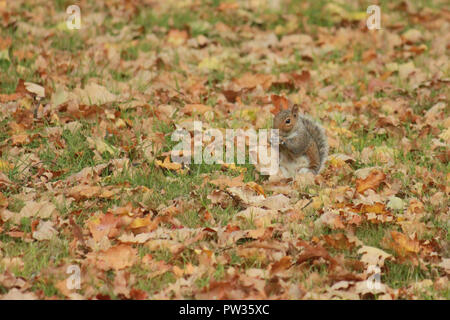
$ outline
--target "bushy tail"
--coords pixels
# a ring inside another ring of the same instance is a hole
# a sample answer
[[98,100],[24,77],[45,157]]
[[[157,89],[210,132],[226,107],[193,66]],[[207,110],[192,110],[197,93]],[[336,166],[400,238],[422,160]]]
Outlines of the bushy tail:
[[324,164],[328,157],[328,146],[326,134],[324,129],[315,121],[309,118],[302,115],[302,118],[306,128],[310,135],[316,143],[319,151],[320,161],[320,166],[318,171],[320,172]]

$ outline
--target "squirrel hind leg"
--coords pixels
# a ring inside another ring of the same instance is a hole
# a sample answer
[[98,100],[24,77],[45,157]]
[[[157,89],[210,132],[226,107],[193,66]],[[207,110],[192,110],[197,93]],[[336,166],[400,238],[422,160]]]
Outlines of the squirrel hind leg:
[[321,168],[321,164],[319,152],[317,145],[313,142],[309,147],[306,152],[309,162],[309,170],[316,175],[318,174]]

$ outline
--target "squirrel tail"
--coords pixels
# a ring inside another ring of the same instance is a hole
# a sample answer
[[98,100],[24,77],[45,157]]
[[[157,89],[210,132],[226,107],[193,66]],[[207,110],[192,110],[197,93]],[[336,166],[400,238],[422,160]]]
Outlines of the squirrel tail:
[[310,135],[316,144],[319,152],[320,162],[319,169],[317,173],[319,173],[323,167],[328,157],[328,148],[327,137],[323,128],[316,122],[308,117],[302,116],[305,126]]

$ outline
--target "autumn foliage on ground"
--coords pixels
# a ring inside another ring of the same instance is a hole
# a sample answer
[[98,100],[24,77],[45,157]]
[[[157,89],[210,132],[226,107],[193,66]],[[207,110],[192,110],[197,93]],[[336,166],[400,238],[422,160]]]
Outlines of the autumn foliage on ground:
[[[0,298],[9,299],[449,299],[449,146],[450,140],[449,79],[450,12],[444,1],[372,1],[381,7],[381,30],[367,30],[367,1],[215,1],[211,0],[173,1],[75,1],[81,10],[81,30],[69,30],[66,25],[68,1],[0,1]],[[181,126],[192,133],[194,120],[203,121],[203,128],[270,129],[273,113],[287,104],[288,99],[325,127],[331,156],[318,176],[303,174],[290,181],[263,177],[253,165],[198,164],[182,165],[171,161],[172,131]],[[68,279],[79,267],[80,288],[68,286]]]

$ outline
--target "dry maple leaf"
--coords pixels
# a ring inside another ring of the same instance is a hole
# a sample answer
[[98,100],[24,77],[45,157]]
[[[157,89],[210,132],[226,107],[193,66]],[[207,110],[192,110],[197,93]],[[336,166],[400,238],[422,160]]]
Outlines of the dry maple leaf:
[[247,186],[254,190],[258,193],[266,197],[266,195],[262,186],[253,181],[251,181],[246,184],[246,186]]
[[101,192],[101,187],[99,186],[83,185],[78,185],[71,188],[68,192],[68,196],[73,198],[78,201],[79,200],[97,197]]
[[21,146],[25,144],[29,144],[31,141],[30,136],[27,134],[18,134],[11,136],[10,141],[11,139],[11,145],[14,146]]
[[414,253],[418,253],[420,249],[420,244],[416,237],[414,240],[410,238],[406,235],[402,233],[394,231],[391,231],[390,236],[391,234],[391,239],[387,238],[384,239],[384,243],[395,251],[398,255],[403,256]]
[[166,157],[163,162],[159,160],[156,160],[155,162],[156,166],[170,170],[174,170],[178,171],[181,170],[182,166],[182,164],[181,163],[177,163],[171,162],[171,161],[169,157]]
[[120,236],[118,239],[120,242],[128,244],[137,243],[141,244],[146,242],[153,237],[152,233],[142,233],[135,235],[131,234],[133,233],[128,233]]
[[44,98],[45,96],[45,88],[37,84],[30,82],[25,82],[24,84],[27,91],[34,94],[38,97],[40,98]]
[[0,160],[0,171],[7,172],[12,169],[14,168],[14,166],[8,162],[4,160]]
[[130,267],[134,264],[137,259],[137,249],[133,248],[130,246],[123,244],[122,244],[112,247],[105,251],[99,252],[98,254],[92,253],[90,255],[94,260],[97,267],[103,270],[109,270],[111,269],[118,270]]
[[20,290],[16,288],[12,288],[9,292],[3,295],[0,300],[36,300],[39,298],[32,292],[23,292]]
[[290,105],[291,107],[291,102],[286,98],[281,96],[275,95],[271,95],[271,100],[274,106],[275,107],[271,109],[271,113],[276,114],[280,112],[282,110],[289,109]]
[[148,293],[140,289],[131,288],[130,293],[129,292],[130,299],[135,300],[147,300],[148,298]]
[[264,195],[257,192],[252,188],[247,185],[246,185],[242,187],[229,187],[227,190],[229,193],[231,195],[240,202],[246,205],[255,206],[262,206],[263,203],[265,199]]
[[28,92],[25,87],[25,83],[23,79],[19,79],[19,81],[14,94],[0,94],[0,102],[3,103],[17,100],[28,94]]
[[159,218],[152,220],[149,214],[146,217],[142,218],[138,218],[134,219],[130,225],[128,225],[128,228],[133,229],[137,229],[146,227],[145,230],[146,232],[150,232],[154,230],[158,227],[159,222]]
[[239,176],[232,178],[228,176],[223,175],[216,179],[210,180],[208,182],[217,186],[222,189],[228,187],[239,187],[244,185],[243,179],[244,177],[242,172]]
[[365,179],[357,179],[356,182],[356,190],[358,193],[362,193],[367,190],[370,189],[376,189],[380,184],[382,182],[386,179],[386,176],[382,171],[378,170],[372,170],[369,174]]
[[289,207],[290,199],[282,194],[276,194],[278,195],[273,195],[268,197],[263,201],[262,206],[269,209],[276,210],[280,210]]
[[234,80],[235,83],[241,88],[254,88],[259,85],[265,90],[269,89],[272,84],[272,76],[267,74],[262,74],[246,73],[239,78]]
[[270,274],[273,275],[280,273],[290,268],[292,264],[290,256],[284,256],[278,261],[272,264],[270,268]]
[[213,190],[207,197],[211,202],[213,204],[217,204],[224,208],[230,207],[233,203],[233,200],[231,196],[227,193],[221,190]]
[[210,106],[205,105],[201,104],[186,104],[180,111],[187,115],[191,115],[194,113],[204,114],[205,112],[212,111],[212,107]]
[[243,90],[236,91],[232,90],[223,90],[222,92],[227,100],[229,102],[234,103],[236,102],[238,97],[243,93]]
[[56,214],[57,212],[55,205],[48,201],[38,201],[40,202],[32,201],[28,201],[18,214],[13,215],[13,221],[16,223],[20,223],[21,219],[25,217],[33,217],[37,218],[37,217],[45,219],[52,217],[52,215]]
[[339,234],[328,235],[324,235],[323,237],[327,244],[335,249],[344,250],[353,250],[351,249],[355,246],[355,242],[350,242],[346,235],[343,233],[337,233]]
[[362,205],[361,208],[361,212],[369,213],[384,214],[390,214],[390,212],[386,210],[385,205],[382,203],[377,202],[372,205]]
[[37,230],[33,232],[32,237],[35,239],[40,241],[45,240],[51,240],[54,235],[58,234],[58,231],[53,228],[53,224],[49,221],[43,221],[41,220],[38,225],[36,229]]
[[334,269],[337,265],[338,264],[336,260],[330,256],[326,249],[319,245],[313,246],[309,245],[307,242],[303,241],[299,241],[298,245],[299,245],[305,248],[305,249],[298,257],[296,263],[299,264],[309,260],[314,259],[322,258],[330,262],[330,269]]
[[82,89],[76,88],[74,92],[80,99],[81,103],[88,106],[95,105],[100,105],[111,102],[116,101],[117,99],[116,95],[112,94],[106,87],[99,85],[95,83],[89,83]]
[[380,268],[384,266],[384,263],[385,259],[390,258],[393,256],[389,254],[378,248],[367,246],[363,246],[358,250],[358,254],[362,254],[361,261],[370,266],[370,265],[379,266]]
[[120,218],[115,216],[111,213],[107,213],[88,221],[87,225],[93,237],[94,241],[99,242],[104,236],[113,237],[119,234],[116,228],[120,222]]
[[189,37],[189,35],[187,31],[185,30],[181,30],[173,29],[168,32],[167,41],[169,43],[175,46],[179,46],[185,43]]

